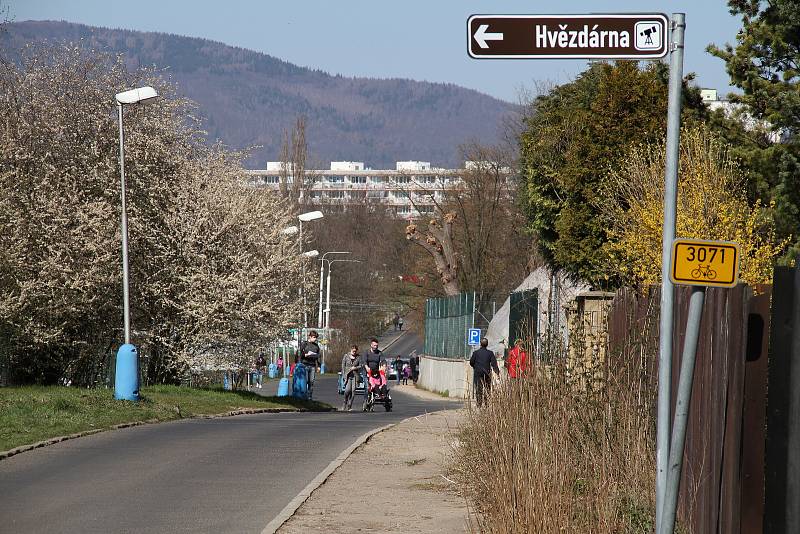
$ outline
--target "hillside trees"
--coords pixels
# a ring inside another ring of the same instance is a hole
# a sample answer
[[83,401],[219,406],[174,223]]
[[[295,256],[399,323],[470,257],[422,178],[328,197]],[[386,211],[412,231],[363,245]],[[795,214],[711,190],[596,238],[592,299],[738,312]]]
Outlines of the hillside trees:
[[[572,81],[534,99],[524,120],[525,129],[520,137],[521,171],[524,182],[523,200],[528,221],[528,229],[536,236],[539,252],[550,265],[595,285],[606,286],[616,283],[599,251],[607,238],[598,210],[596,199],[609,170],[632,145],[661,139],[665,132],[668,75],[665,64],[653,63],[640,70],[635,62],[621,61],[614,64],[596,63]],[[696,90],[685,88],[683,112],[685,122],[702,118],[705,109]]]
[[[742,16],[742,29],[737,35],[735,45],[726,45],[722,48],[710,44],[708,51],[724,60],[733,84],[742,90],[744,94],[731,94],[729,99],[744,106],[738,116],[716,118],[720,125],[719,130],[729,142],[735,143],[733,154],[743,165],[748,180],[751,199],[762,198],[771,204],[771,211],[779,236],[783,238],[793,236],[792,245],[783,260],[787,261],[800,255],[800,140],[800,33],[800,4],[791,0],[729,0],[731,14]],[[758,121],[746,130],[730,124],[741,119],[744,114]]]
[[155,86],[163,97],[150,106],[126,106],[126,172],[128,180],[133,342],[140,346],[151,379],[172,380],[182,367],[236,363],[251,357],[254,347],[285,329],[299,305],[290,288],[297,285],[300,272],[295,243],[279,231],[291,223],[275,199],[241,185],[240,155],[206,145],[189,101],[175,97],[174,90],[150,70],[127,71],[121,58],[112,58],[69,45],[25,51],[21,63],[0,62],[0,333],[9,355],[12,380],[50,382],[64,376],[84,385],[102,381],[112,353],[122,341],[118,142],[114,94],[123,89],[146,84]]

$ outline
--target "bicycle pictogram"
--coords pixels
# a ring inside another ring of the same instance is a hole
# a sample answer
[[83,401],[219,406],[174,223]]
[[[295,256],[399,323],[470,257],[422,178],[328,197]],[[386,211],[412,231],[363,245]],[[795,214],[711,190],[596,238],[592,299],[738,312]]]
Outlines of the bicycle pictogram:
[[690,274],[695,279],[700,279],[701,277],[709,280],[713,280],[717,277],[717,272],[711,268],[710,264],[704,267],[702,264],[698,264],[698,268],[692,270]]

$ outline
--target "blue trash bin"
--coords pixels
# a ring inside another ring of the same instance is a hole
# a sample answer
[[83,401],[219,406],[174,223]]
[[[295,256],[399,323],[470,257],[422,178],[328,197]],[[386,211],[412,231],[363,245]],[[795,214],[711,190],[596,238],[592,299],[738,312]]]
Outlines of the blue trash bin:
[[301,363],[299,363],[295,366],[292,385],[292,396],[298,398],[307,399],[308,393],[308,380],[306,367]]
[[277,366],[275,363],[271,363],[268,367],[268,377],[271,378],[275,378],[277,374]]
[[279,382],[277,394],[278,397],[283,397],[288,396],[289,392],[289,378],[281,378]]

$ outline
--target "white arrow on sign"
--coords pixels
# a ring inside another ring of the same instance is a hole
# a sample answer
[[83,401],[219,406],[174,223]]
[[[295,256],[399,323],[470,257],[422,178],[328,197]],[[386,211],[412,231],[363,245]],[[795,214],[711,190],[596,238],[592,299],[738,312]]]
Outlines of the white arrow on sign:
[[505,34],[501,33],[487,33],[488,28],[488,24],[484,24],[479,26],[474,36],[475,39],[479,46],[484,49],[488,48],[490,46],[485,41],[496,40],[503,40]]

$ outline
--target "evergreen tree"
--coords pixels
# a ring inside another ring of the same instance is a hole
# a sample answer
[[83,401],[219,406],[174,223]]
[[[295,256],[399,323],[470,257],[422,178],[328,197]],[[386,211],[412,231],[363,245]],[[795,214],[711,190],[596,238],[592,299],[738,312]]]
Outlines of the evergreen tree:
[[730,94],[731,101],[742,104],[744,112],[758,122],[745,130],[741,125],[740,117],[727,117],[717,114],[713,119],[716,127],[728,141],[736,146],[734,153],[743,165],[747,174],[751,200],[760,198],[772,206],[772,214],[780,237],[792,236],[792,244],[784,258],[785,262],[800,255],[800,125],[800,4],[795,0],[729,0],[730,13],[742,17],[742,29],[737,35],[735,46],[729,44],[722,48],[712,45],[708,47],[709,52],[724,60],[733,84],[743,90],[742,95]]
[[[598,213],[597,196],[610,169],[633,145],[661,140],[665,136],[668,87],[668,67],[662,63],[651,63],[641,70],[636,62],[622,61],[615,64],[595,63],[574,81],[556,88],[535,100],[525,121],[525,130],[520,138],[522,174],[527,187],[523,200],[529,223],[528,228],[537,238],[540,252],[548,263],[594,285],[607,287],[618,283],[600,252],[608,236]],[[705,118],[705,110],[697,90],[684,88],[684,121]]]

